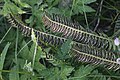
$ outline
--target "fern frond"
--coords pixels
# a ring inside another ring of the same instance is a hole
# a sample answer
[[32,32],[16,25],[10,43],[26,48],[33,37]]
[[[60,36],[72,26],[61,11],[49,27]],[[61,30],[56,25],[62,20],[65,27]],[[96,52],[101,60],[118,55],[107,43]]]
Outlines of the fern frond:
[[[73,41],[73,46],[71,50],[75,53],[73,53],[75,58],[79,61],[84,62],[90,63],[98,65],[103,65],[107,68],[109,69],[118,70],[120,68],[120,64],[116,62],[117,57],[116,56],[114,53],[107,51],[106,50],[93,47],[83,44]],[[7,17],[10,24],[15,27],[18,27],[23,34],[28,36],[32,36],[31,35],[32,30],[34,31],[36,37],[38,37],[38,42],[42,41],[49,44],[57,46],[58,45],[62,45],[67,39],[61,37],[55,36],[51,34],[46,34],[48,33],[41,32],[37,30],[32,29],[33,28],[28,27],[21,23],[11,15],[10,15]]]
[[115,26],[116,29],[120,29],[120,15],[119,15],[117,20]]
[[78,42],[85,44],[87,44],[91,46],[93,46],[104,49],[111,51],[114,51],[112,50],[116,47],[115,46],[112,39],[107,37],[100,36],[96,34],[93,32],[89,32],[82,29],[82,28],[79,29],[77,28],[82,26],[78,25],[77,25],[74,23],[67,21],[67,19],[62,19],[59,15],[55,15],[53,14],[52,16],[45,14],[44,14],[43,18],[43,22],[47,28],[49,28],[54,32],[56,32],[63,33],[63,37],[68,38],[70,38],[75,41]]
[[90,63],[97,65],[103,65],[105,68],[114,70],[118,70],[120,68],[120,64],[117,63],[117,58],[115,54],[111,52],[106,51],[101,49],[94,49],[88,46],[78,45],[77,43],[77,46],[73,47],[72,50],[73,51],[75,55],[74,54],[75,59],[81,62],[85,62]]
[[63,44],[66,40],[65,38],[58,37],[53,35],[42,32],[39,31],[24,25],[24,24],[21,23],[15,18],[11,15],[9,15],[5,18],[7,18],[9,23],[14,27],[17,28],[18,27],[22,33],[23,34],[26,36],[30,37],[32,34],[32,29],[34,31],[36,38],[37,36],[39,40],[38,43],[41,41],[45,41],[43,42],[48,43],[54,45],[59,45]]

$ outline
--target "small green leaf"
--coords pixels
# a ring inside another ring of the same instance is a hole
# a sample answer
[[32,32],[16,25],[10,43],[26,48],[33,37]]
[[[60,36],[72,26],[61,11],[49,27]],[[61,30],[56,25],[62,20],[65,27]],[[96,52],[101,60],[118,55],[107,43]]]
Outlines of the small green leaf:
[[61,47],[61,52],[64,53],[68,53],[72,47],[73,41],[72,43],[72,39],[71,41],[70,39],[66,41]]
[[[83,14],[83,12],[94,12],[96,11],[89,6],[86,5],[89,4],[96,1],[97,0],[76,0],[74,4],[73,5],[73,13],[76,14],[80,13]],[[84,5],[84,6],[83,7],[83,5]]]
[[33,70],[31,62],[29,62],[28,64],[27,59],[24,65],[23,69],[27,70],[29,72],[33,72]]
[[88,65],[86,66],[82,65],[82,67],[81,65],[77,71],[76,69],[74,76],[79,78],[75,79],[73,80],[86,80],[87,77],[85,76],[89,75],[94,68],[92,66]]
[[30,48],[29,55],[29,60],[32,60],[33,58],[34,53],[36,44],[35,45],[34,41]]
[[39,72],[47,68],[42,64],[39,62],[35,62],[35,64],[34,69],[35,69]]
[[[4,63],[6,54],[7,54],[8,49],[10,45],[10,43],[7,43],[5,47],[0,55],[0,70],[4,69],[3,68]],[[0,78],[2,78],[1,71],[0,73]]]
[[37,48],[36,58],[35,56],[35,61],[39,62],[39,60],[41,56],[42,52],[43,54],[41,47],[39,45]]
[[43,0],[23,0],[24,2],[32,6],[32,7],[36,4],[38,4],[38,7],[42,2],[43,4]]
[[31,23],[33,21],[33,17],[31,15],[28,20],[27,18],[25,21],[27,23]]
[[96,11],[92,8],[88,6],[84,5],[84,8],[83,6],[79,6],[78,9],[80,13],[83,13],[84,11],[87,12],[94,12]]
[[[108,78],[107,77],[101,73],[98,72],[98,70],[94,70],[90,75],[94,75],[91,77],[91,80],[111,80],[111,78],[106,79]],[[99,76],[98,77],[98,75],[99,75]]]
[[67,76],[71,75],[69,74],[75,69],[73,67],[69,66],[68,66],[64,64],[64,65],[61,66],[61,70],[60,75],[64,80],[66,78],[67,80]]
[[53,4],[51,5],[53,6],[57,5],[60,1],[61,0],[54,0]]
[[46,2],[49,4],[53,4],[51,3],[55,0],[46,0]]
[[14,4],[13,3],[9,3],[8,5],[7,3],[8,7],[7,8],[11,10],[12,12],[13,10],[13,13],[17,14],[15,13],[17,13],[21,14],[26,13],[26,12],[22,10]]
[[[58,67],[54,67],[49,69],[46,69],[41,72],[42,76],[46,79],[44,80],[63,80],[67,79],[67,76],[69,76],[71,72],[72,72],[74,68],[70,66],[68,66],[64,64],[65,65],[61,65],[58,69]],[[59,68],[60,68],[60,69],[59,70]]]
[[20,5],[23,7],[30,8],[30,5],[29,5],[25,3],[20,2]]
[[30,8],[30,7],[31,6],[26,3],[21,2],[21,0],[14,0],[15,3],[23,7]]
[[56,67],[52,68],[48,69],[48,68],[42,71],[41,70],[41,74],[45,79],[46,80],[59,80],[59,69]]
[[2,11],[0,12],[5,16],[10,13],[12,13],[17,14],[17,13],[21,14],[26,13],[25,11],[21,10],[22,9],[18,7],[14,4],[10,2],[8,3],[7,1],[4,6]]
[[49,9],[48,10],[50,14],[53,13],[57,14],[61,14],[61,10],[59,8],[53,7]]
[[89,4],[97,1],[95,0],[78,0],[84,3],[85,4]]
[[29,49],[27,45],[25,44],[27,44],[23,39],[23,42],[21,44],[20,48],[21,48],[19,52],[19,55],[24,59],[29,59],[29,55],[28,57],[29,53]]
[[28,77],[30,76],[25,75],[21,75],[20,80],[28,80]]
[[70,57],[69,52],[72,47],[73,42],[69,39],[70,40],[68,40],[61,46],[60,51],[58,48],[57,54],[58,52],[57,57],[64,60],[65,59],[66,59]]
[[19,80],[19,75],[16,69],[17,69],[17,66],[14,66],[11,70],[13,71],[9,73],[9,80]]

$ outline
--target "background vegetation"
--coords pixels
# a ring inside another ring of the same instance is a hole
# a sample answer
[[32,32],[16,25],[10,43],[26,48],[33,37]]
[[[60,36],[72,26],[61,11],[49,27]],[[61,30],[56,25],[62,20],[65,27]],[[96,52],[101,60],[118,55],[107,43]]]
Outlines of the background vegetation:
[[[44,11],[48,11],[49,13],[53,13],[65,16],[70,19],[78,21],[85,29],[90,29],[99,33],[99,32],[107,34],[110,37],[115,37],[113,38],[119,37],[120,33],[119,28],[120,30],[120,22],[119,18],[120,10],[120,1],[118,0],[0,0],[0,54],[0,79],[3,80],[120,80],[120,72],[119,70],[115,72],[111,70],[108,70],[102,67],[95,67],[92,65],[87,64],[74,61],[69,55],[68,53],[71,47],[71,41],[69,41],[65,42],[62,46],[58,48],[54,48],[49,46],[37,46],[36,42],[32,42],[31,38],[24,37],[18,30],[11,27],[6,20],[5,16],[9,13],[11,12],[17,15],[20,14],[22,15],[21,18],[24,23],[29,26],[41,31],[46,31],[43,24],[41,19],[44,12]],[[53,52],[55,56],[51,56]],[[55,50],[56,51],[52,52],[51,51],[51,50]],[[46,57],[46,53],[48,57]]]

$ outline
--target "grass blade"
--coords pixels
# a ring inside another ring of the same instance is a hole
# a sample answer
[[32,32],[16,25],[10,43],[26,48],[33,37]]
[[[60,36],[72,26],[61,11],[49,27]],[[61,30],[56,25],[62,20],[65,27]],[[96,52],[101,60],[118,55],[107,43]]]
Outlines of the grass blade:
[[[4,69],[3,68],[4,63],[6,54],[10,45],[9,41],[7,44],[0,55],[0,70]],[[0,79],[2,79],[2,76],[0,71]]]

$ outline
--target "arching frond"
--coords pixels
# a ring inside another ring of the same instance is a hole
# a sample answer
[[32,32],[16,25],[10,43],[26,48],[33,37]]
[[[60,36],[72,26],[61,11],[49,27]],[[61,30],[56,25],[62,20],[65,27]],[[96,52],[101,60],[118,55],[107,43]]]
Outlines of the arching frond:
[[74,55],[76,60],[83,62],[91,63],[97,65],[103,65],[105,68],[114,70],[118,70],[120,68],[120,64],[118,63],[117,62],[117,58],[115,54],[111,52],[106,51],[101,49],[97,50],[98,49],[94,49],[88,46],[76,45],[78,46],[76,46],[71,50],[73,51],[75,55]]
[[63,33],[63,37],[68,38],[70,38],[75,41],[78,42],[85,44],[87,44],[91,46],[93,46],[104,49],[111,51],[113,51],[114,48],[115,50],[115,46],[112,39],[107,37],[100,36],[94,33],[95,32],[90,32],[86,31],[81,28],[78,29],[78,27],[82,27],[79,25],[77,25],[74,23],[67,21],[67,19],[63,19],[58,15],[54,15],[54,14],[51,16],[47,14],[44,14],[43,18],[43,22],[47,28],[49,28],[54,32],[56,32]]

